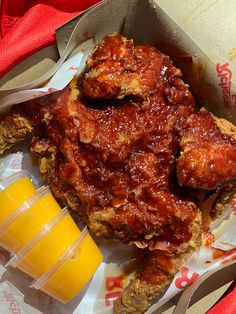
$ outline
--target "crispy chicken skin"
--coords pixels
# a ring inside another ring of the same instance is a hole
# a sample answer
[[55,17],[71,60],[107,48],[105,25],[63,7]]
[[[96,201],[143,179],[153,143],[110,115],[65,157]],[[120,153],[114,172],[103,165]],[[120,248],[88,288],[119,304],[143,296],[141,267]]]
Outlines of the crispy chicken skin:
[[0,154],[2,154],[5,150],[10,148],[11,147],[17,142],[23,140],[26,136],[27,134],[31,133],[32,129],[32,127],[29,121],[23,116],[19,114],[14,114],[12,115],[6,116],[4,119],[0,120]]
[[204,110],[197,113],[190,115],[181,131],[181,140],[180,144],[181,148],[181,154],[177,161],[177,174],[179,183],[195,188],[210,190],[215,189],[228,181],[236,178],[236,128],[229,122],[223,119],[219,119],[215,117],[210,113]]
[[[12,110],[19,119],[24,118],[33,130],[31,151],[39,156],[40,171],[44,174],[56,198],[67,204],[81,216],[96,235],[120,240],[131,245],[135,245],[144,256],[143,269],[135,274],[114,307],[116,313],[143,313],[150,305],[156,296],[165,289],[188,256],[201,245],[202,223],[202,214],[195,200],[188,196],[186,185],[203,189],[213,189],[235,177],[235,172],[230,172],[228,164],[235,170],[235,142],[233,129],[207,112],[196,113],[194,99],[188,88],[181,79],[181,72],[174,67],[170,59],[154,48],[147,46],[134,46],[133,41],[118,35],[105,37],[95,48],[87,63],[87,69],[77,88],[67,87],[61,92],[25,103],[18,109]],[[215,173],[207,163],[210,155],[214,161]],[[205,159],[198,161],[194,154],[199,150]],[[219,169],[220,162],[225,165],[224,170]],[[219,148],[226,162],[218,153]],[[178,181],[176,177],[177,168]]]
[[[170,103],[184,103],[185,99],[188,103],[191,94],[181,80],[181,72],[178,68],[173,67],[169,58],[154,48],[146,45],[140,46],[135,46],[133,40],[129,40],[119,35],[107,36],[96,47],[91,56],[87,62],[87,72],[83,84],[83,90],[85,95],[92,99],[103,98],[109,99],[114,98],[120,99],[131,95],[135,95],[145,99],[150,96],[154,95],[167,96]],[[163,94],[163,88],[167,88]],[[168,86],[166,83],[168,80]]]
[[192,231],[193,237],[187,250],[184,252],[173,255],[164,254],[161,250],[148,251],[147,249],[143,250],[143,261],[145,260],[143,269],[132,278],[128,286],[124,288],[122,295],[114,304],[115,313],[124,314],[133,314],[144,313],[148,307],[152,304],[154,296],[157,296],[165,290],[165,289],[171,282],[176,273],[180,270],[183,264],[191,255],[201,243],[201,229],[198,227],[201,220],[200,215],[195,220],[192,225],[193,230]]

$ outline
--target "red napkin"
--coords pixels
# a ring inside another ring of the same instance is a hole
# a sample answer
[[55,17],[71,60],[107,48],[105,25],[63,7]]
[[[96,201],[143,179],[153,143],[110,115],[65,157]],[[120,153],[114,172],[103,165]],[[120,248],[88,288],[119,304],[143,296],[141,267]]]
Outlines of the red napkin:
[[229,293],[227,290],[227,294],[214,306],[206,313],[209,314],[235,314],[236,312],[236,280],[229,289]]
[[100,1],[101,0],[18,0],[1,0],[0,23],[0,30],[1,34],[0,45],[0,77],[7,73],[10,69],[27,57],[37,51],[55,42],[55,30],[60,26],[74,17],[87,8]]

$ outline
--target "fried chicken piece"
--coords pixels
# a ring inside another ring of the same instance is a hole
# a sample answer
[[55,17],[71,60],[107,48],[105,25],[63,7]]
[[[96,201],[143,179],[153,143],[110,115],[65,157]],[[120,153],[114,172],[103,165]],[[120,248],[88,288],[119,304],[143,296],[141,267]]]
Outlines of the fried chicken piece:
[[127,287],[125,287],[120,298],[115,301],[114,308],[114,313],[119,314],[142,314],[150,307],[156,297],[162,293],[171,282],[178,271],[180,271],[184,263],[201,244],[201,229],[196,217],[196,220],[194,228],[196,228],[193,233],[194,237],[191,242],[191,246],[184,252],[173,255],[165,255],[162,251],[156,250],[152,251],[146,250],[142,260],[145,261],[143,269],[140,273],[136,273],[129,283]]
[[[178,118],[178,114],[182,117],[189,115],[192,110],[192,105],[175,107],[156,103],[156,99],[144,106],[136,102],[132,103],[124,101],[119,107],[110,106],[103,109],[95,109],[87,106],[85,100],[71,98],[71,90],[67,89],[58,99],[54,105],[43,110],[47,120],[43,118],[43,136],[47,136],[47,141],[38,140],[39,145],[35,144],[32,150],[40,153],[37,147],[43,142],[46,146],[49,140],[60,154],[60,158],[56,157],[55,164],[50,164],[47,174],[51,187],[57,196],[61,194],[59,190],[71,187],[76,191],[82,203],[87,204],[88,221],[102,210],[107,216],[111,209],[115,209],[116,213],[112,227],[113,235],[109,232],[108,237],[113,236],[129,243],[146,240],[141,238],[147,233],[154,233],[155,229],[159,230],[164,225],[175,227],[181,232],[185,229],[177,227],[183,224],[188,225],[192,218],[191,213],[195,208],[193,204],[180,199],[175,193],[169,193],[169,186],[174,167],[175,140],[172,133],[174,123]],[[124,213],[133,213],[133,222],[125,217]],[[96,234],[102,234],[97,229]],[[158,123],[158,130],[155,129]]]
[[[176,225],[172,224],[164,230],[160,226],[159,235],[154,236],[148,232],[145,234],[146,240],[142,242],[137,241],[135,244],[143,249],[148,245],[142,245],[150,239],[149,248],[144,249],[145,254],[142,259],[142,263],[143,267],[141,272],[136,272],[127,287],[125,287],[120,298],[115,302],[114,313],[119,314],[139,314],[144,313],[153,302],[156,297],[162,293],[171,282],[176,273],[182,268],[183,264],[192,253],[201,245],[202,223],[201,213],[196,207],[192,214],[192,220],[186,225],[181,221],[176,218]],[[98,225],[102,233],[105,232],[101,229],[106,229],[112,220],[116,220],[116,212],[112,213],[104,209],[102,219]],[[134,213],[130,212],[125,214],[129,219],[133,219]],[[130,223],[132,233],[132,227],[137,221]],[[147,218],[141,212],[140,217]],[[125,230],[124,224],[119,227]],[[160,207],[156,203],[157,212]],[[128,218],[122,217],[126,223]],[[188,238],[186,238],[186,230],[188,230]],[[139,220],[136,225],[141,225]],[[184,214],[183,203],[181,205]],[[127,233],[129,229],[127,223]],[[99,216],[98,212],[94,213]],[[143,221],[144,225],[147,222]],[[114,230],[117,227],[113,226]]]
[[114,312],[118,314],[139,314],[144,313],[153,302],[156,297],[161,294],[172,280],[175,275],[182,267],[185,262],[201,244],[201,235],[202,231],[201,222],[201,215],[199,211],[196,210],[194,220],[190,223],[189,228],[191,232],[191,238],[186,246],[172,254],[162,250],[161,248],[150,251],[150,250],[145,249],[142,259],[143,266],[142,270],[134,275],[129,284],[123,291],[122,295],[115,303]]
[[236,178],[236,127],[226,120],[217,118],[208,112],[203,110],[188,117],[185,125],[180,132],[181,134],[181,154],[177,161],[177,173],[179,184],[201,189],[212,190]]
[[0,117],[0,155],[4,153],[7,149],[11,148],[14,144],[25,139],[26,136],[30,134],[31,135],[36,133],[42,122],[42,118],[46,120],[46,116],[44,116],[44,108],[54,104],[57,99],[61,93],[60,91],[45,96],[21,103],[20,105],[14,106],[12,108],[8,114]]
[[216,198],[215,196],[214,202],[211,207],[209,213],[211,220],[212,221],[213,221],[218,218],[221,217],[222,214],[224,214],[224,211],[227,210],[232,200],[236,198],[236,186],[235,182],[232,183],[224,185],[218,193],[216,193]]
[[[122,240],[124,243],[133,244],[140,248],[144,248],[148,247],[151,251],[156,250],[172,254],[187,250],[192,237],[192,229],[191,225],[199,211],[197,207],[194,203],[185,200],[178,195],[172,194],[166,190],[161,190],[157,187],[155,192],[146,196],[141,196],[136,200],[130,201],[116,208],[106,208],[99,210],[91,210],[89,214],[89,220],[88,224],[91,230],[96,234],[100,236],[102,235],[109,238],[116,238]],[[151,190],[155,190],[153,186]]]
[[127,96],[138,96],[145,99],[155,94],[162,95],[167,80],[169,84],[165,92],[167,95],[169,102],[180,103],[184,103],[185,99],[188,100],[191,94],[181,80],[181,71],[172,66],[169,57],[163,54],[156,49],[147,45],[139,46],[135,46],[132,40],[128,40],[120,35],[114,35],[112,36],[106,36],[95,48],[91,56],[87,62],[87,72],[83,81],[83,90],[85,95],[92,99],[103,98],[109,99],[114,98],[122,99]]
[[146,251],[146,257],[144,253],[143,259],[145,262],[145,268],[140,274],[136,274],[130,281],[128,286],[124,288],[122,295],[114,304],[114,313],[121,314],[137,314],[144,313],[147,309],[152,303],[154,298],[164,291],[167,285],[169,285],[177,271],[181,269],[183,263],[186,259],[186,255],[189,256],[189,254],[185,254],[172,256],[164,255],[159,251],[156,250],[152,252]]
[[15,114],[7,116],[5,118],[0,121],[0,154],[2,154],[5,150],[10,148],[17,142],[23,140],[26,136],[26,135],[31,133],[32,129],[32,127],[28,119],[23,116],[20,114]]

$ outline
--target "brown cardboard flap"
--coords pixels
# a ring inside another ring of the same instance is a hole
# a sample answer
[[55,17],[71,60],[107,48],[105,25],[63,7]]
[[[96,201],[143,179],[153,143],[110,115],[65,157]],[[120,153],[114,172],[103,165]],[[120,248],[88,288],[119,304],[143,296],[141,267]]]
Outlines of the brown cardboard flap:
[[27,58],[15,67],[4,76],[0,79],[0,94],[2,94],[1,92],[17,88],[30,83],[46,73],[55,65],[59,58],[59,57],[56,45],[50,45]]

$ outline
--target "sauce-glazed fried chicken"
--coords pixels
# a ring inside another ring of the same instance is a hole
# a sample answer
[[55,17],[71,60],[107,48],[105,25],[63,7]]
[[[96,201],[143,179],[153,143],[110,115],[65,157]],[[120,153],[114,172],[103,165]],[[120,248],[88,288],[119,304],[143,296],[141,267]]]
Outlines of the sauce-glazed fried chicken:
[[[88,60],[86,74],[79,80],[80,84],[77,88],[68,87],[62,92],[23,104],[17,112],[30,122],[34,130],[31,150],[39,155],[41,172],[45,174],[54,195],[80,214],[96,235],[118,239],[128,244],[136,245],[144,256],[142,269],[136,273],[115,306],[115,313],[143,313],[150,305],[153,300],[170,282],[188,256],[201,245],[202,215],[195,201],[189,198],[185,188],[178,185],[175,162],[177,157],[177,172],[180,183],[203,189],[212,189],[227,182],[236,175],[230,172],[225,164],[225,170],[218,170],[220,162],[227,163],[235,168],[235,142],[232,135],[221,135],[213,122],[214,118],[208,113],[196,113],[194,100],[186,84],[181,79],[181,72],[173,66],[171,60],[153,47],[145,46],[135,46],[132,40],[128,40],[119,35],[105,37],[96,48]],[[216,153],[220,146],[227,161],[217,158],[215,164],[216,176],[208,176],[209,171],[213,172],[212,163],[207,164],[208,158]],[[195,150],[196,144],[203,157],[207,159],[199,165]]]
[[49,150],[58,152],[54,166],[50,165],[47,176],[55,195],[59,197],[67,187],[77,191],[80,201],[87,206],[87,217],[90,227],[97,235],[101,235],[111,238],[118,238],[127,243],[135,243],[141,247],[160,248],[170,253],[181,251],[182,247],[187,245],[192,236],[191,229],[194,220],[198,213],[196,205],[184,198],[175,191],[175,187],[172,183],[172,177],[174,173],[174,155],[176,151],[176,146],[173,128],[179,116],[183,117],[192,112],[192,103],[188,106],[181,105],[177,107],[160,104],[154,99],[144,106],[140,103],[128,101],[124,101],[117,106],[110,106],[103,109],[96,109],[89,107],[84,99],[74,100],[73,92],[68,88],[57,100],[53,106],[42,109],[44,125],[43,137],[34,140],[33,151],[41,153],[46,150],[48,155]]
[[182,150],[180,158],[177,161],[177,174],[179,183],[190,186],[194,188],[205,189],[215,189],[236,177],[236,127],[229,122],[215,117],[206,111],[203,111],[189,116],[184,126],[181,131],[181,141],[180,145]]
[[[169,58],[154,48],[146,45],[140,46],[135,46],[132,40],[128,40],[121,36],[114,35],[105,37],[103,41],[98,45],[87,62],[87,72],[83,84],[83,90],[85,95],[92,99],[103,98],[107,99],[114,98],[122,99],[126,96],[135,95],[145,99],[153,95],[160,95],[162,98],[165,94],[170,103],[184,103],[186,98],[187,103],[192,96],[180,78],[181,74],[180,70],[172,66]],[[167,89],[163,93],[163,88]]]

